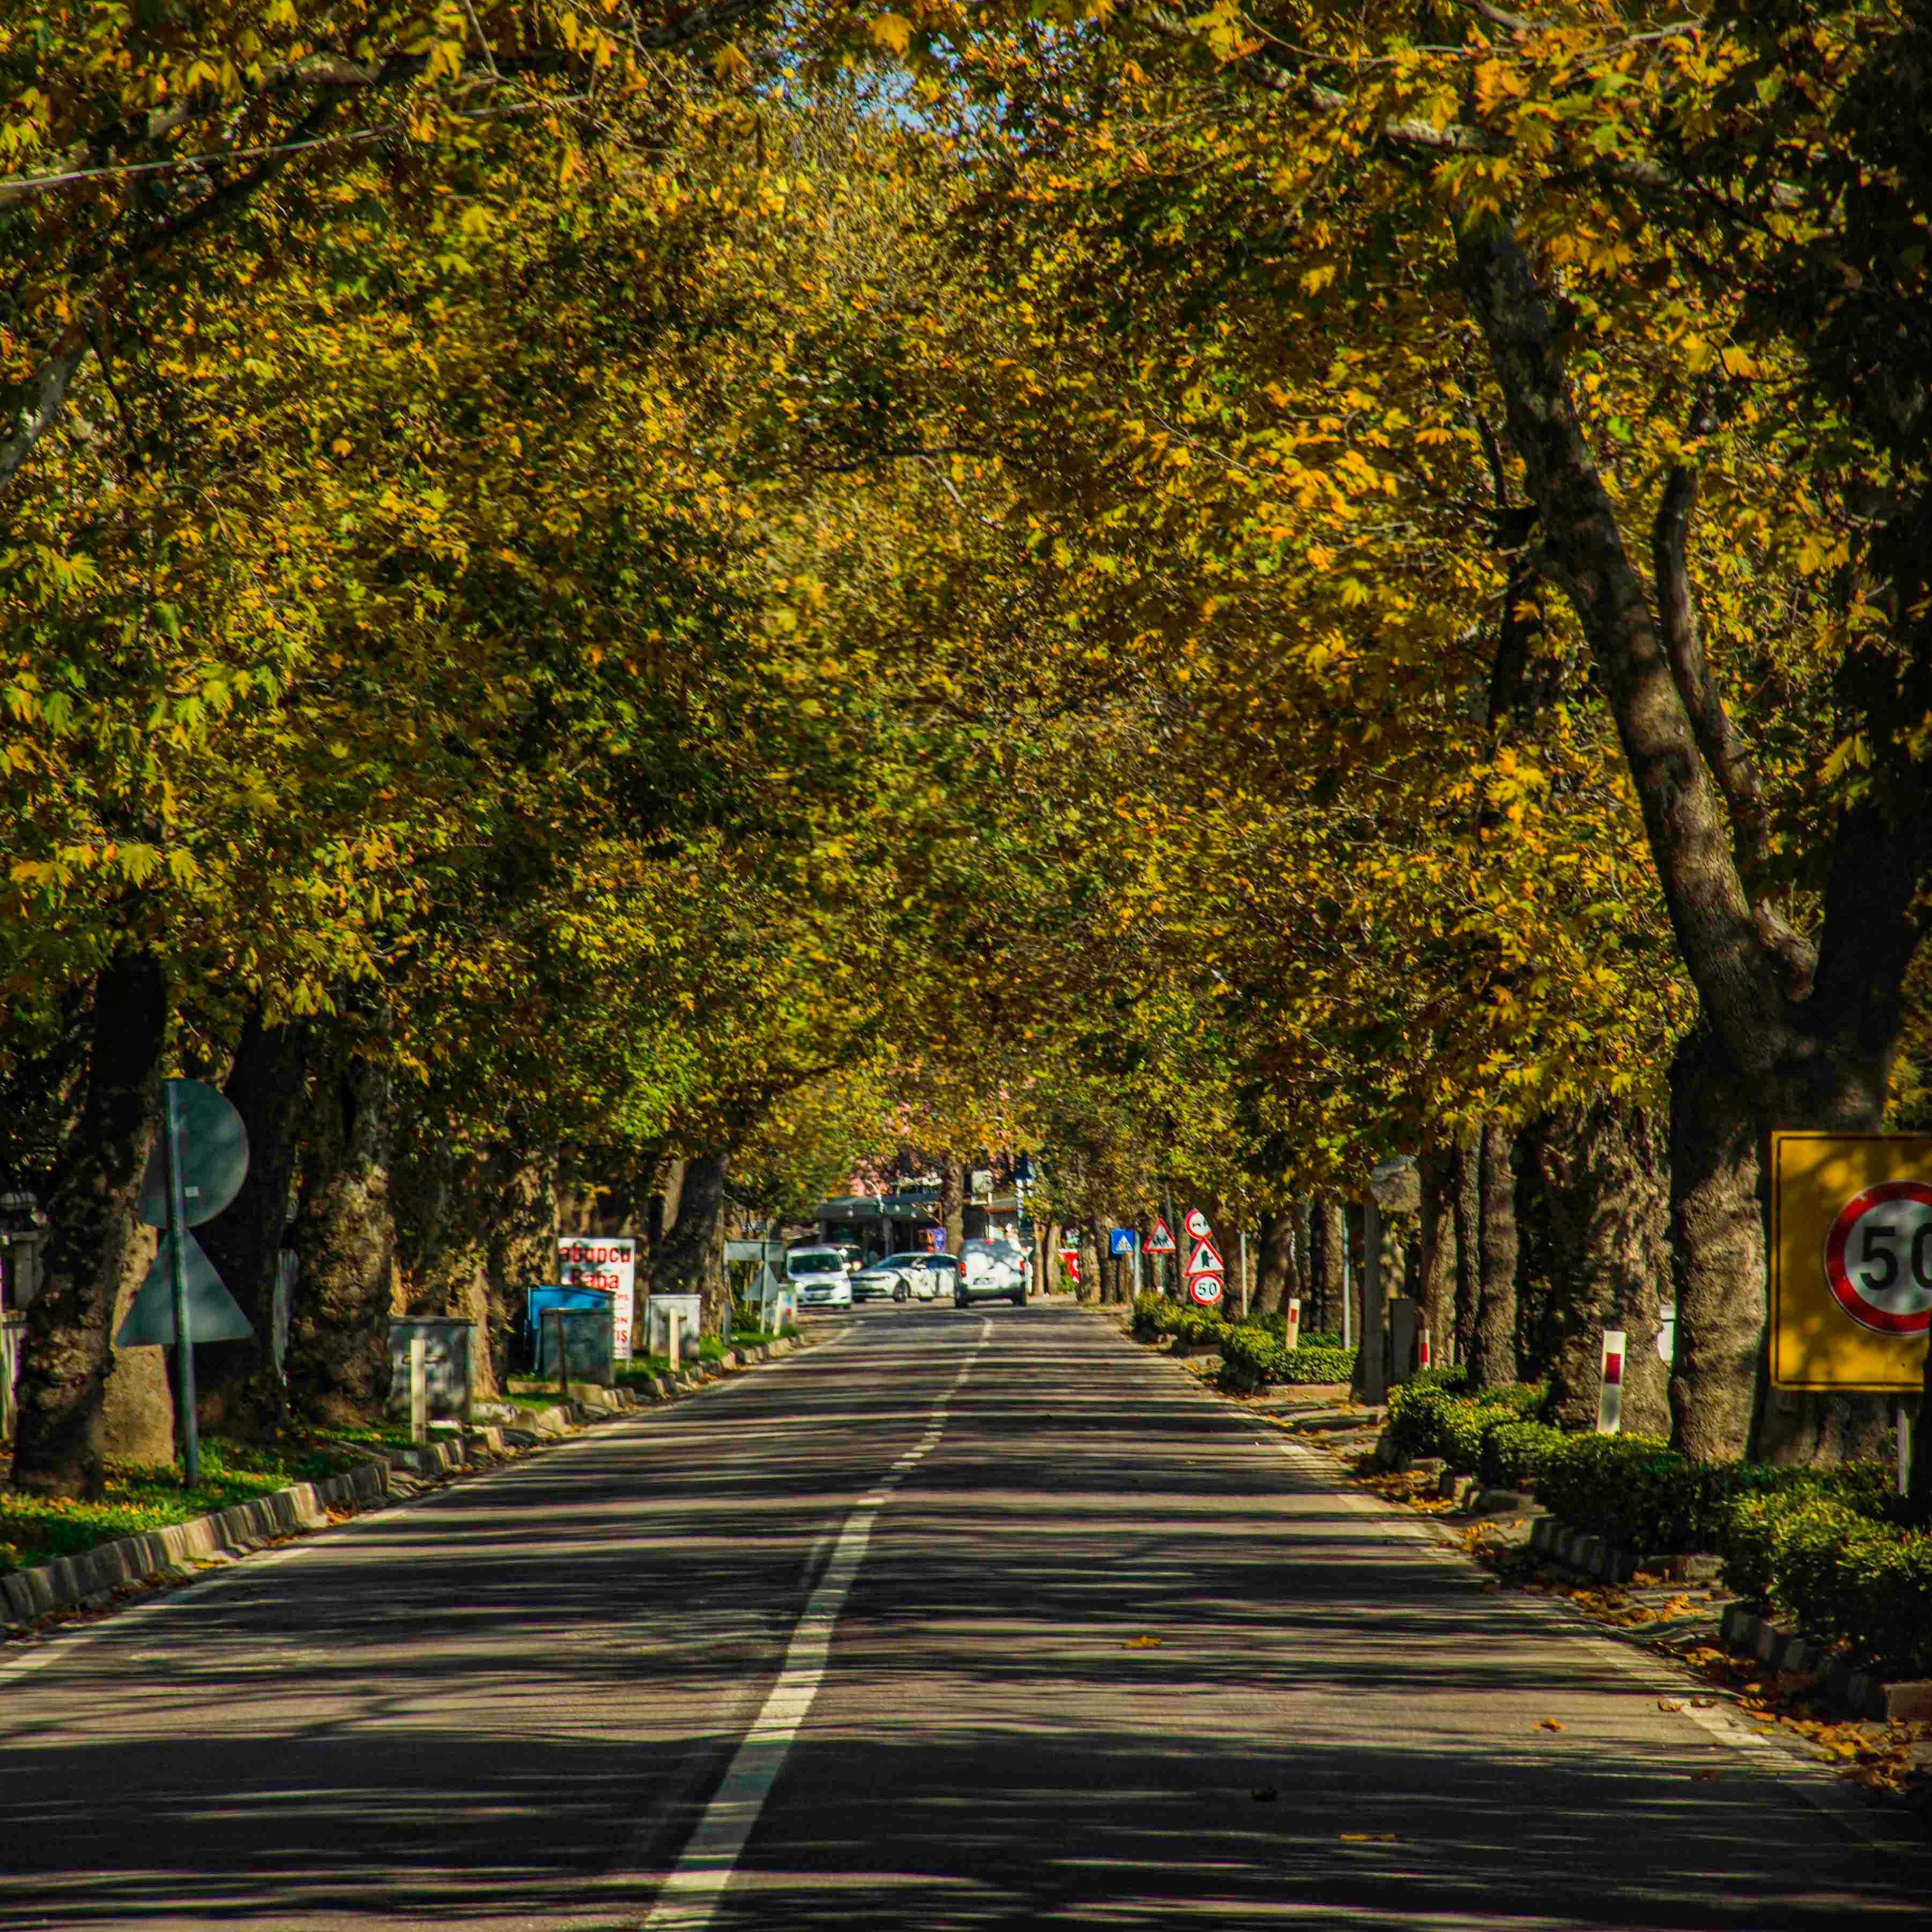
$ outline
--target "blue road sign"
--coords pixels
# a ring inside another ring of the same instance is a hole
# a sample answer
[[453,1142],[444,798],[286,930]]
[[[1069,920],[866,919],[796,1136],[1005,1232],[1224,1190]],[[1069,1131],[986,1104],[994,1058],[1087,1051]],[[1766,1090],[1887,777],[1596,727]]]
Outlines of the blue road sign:
[[1115,1256],[1131,1256],[1137,1250],[1138,1239],[1136,1232],[1131,1229],[1116,1228],[1109,1231],[1110,1254]]

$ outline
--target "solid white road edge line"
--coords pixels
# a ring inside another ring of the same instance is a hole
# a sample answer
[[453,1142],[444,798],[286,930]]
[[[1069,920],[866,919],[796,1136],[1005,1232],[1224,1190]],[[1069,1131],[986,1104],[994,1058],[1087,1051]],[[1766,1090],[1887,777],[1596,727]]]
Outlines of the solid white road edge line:
[[928,1433],[858,1502],[846,1520],[822,1576],[795,1627],[776,1680],[731,1760],[726,1774],[642,1924],[642,1932],[697,1932],[710,1924],[735,1873],[737,1862],[813,1702],[825,1672],[834,1629],[864,1558],[878,1514],[896,1487],[940,1441],[950,1401],[964,1383],[993,1329],[988,1320],[950,1389],[935,1402]]

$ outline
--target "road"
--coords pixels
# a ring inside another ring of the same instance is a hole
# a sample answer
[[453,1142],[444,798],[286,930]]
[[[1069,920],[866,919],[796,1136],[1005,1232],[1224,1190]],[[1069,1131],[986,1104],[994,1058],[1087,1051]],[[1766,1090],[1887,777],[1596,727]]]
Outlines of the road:
[[1067,1305],[867,1309],[828,1346],[479,1479],[240,1564],[208,1583],[0,1659],[0,1924],[10,1928],[537,1928],[1162,1927],[1752,1928],[1922,1922],[1924,1872],[1880,1856],[1805,1786],[1658,1707],[1670,1678],[1546,1601],[1498,1593],[1392,1510],[1340,1487],[1309,1456]]

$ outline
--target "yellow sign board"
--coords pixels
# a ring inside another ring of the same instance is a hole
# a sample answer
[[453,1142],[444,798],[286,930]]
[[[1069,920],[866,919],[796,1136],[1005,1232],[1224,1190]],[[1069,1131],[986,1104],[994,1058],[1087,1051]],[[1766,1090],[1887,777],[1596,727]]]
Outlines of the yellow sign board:
[[1922,1388],[1928,1328],[1932,1328],[1932,1138],[1901,1135],[1778,1132],[1772,1136],[1771,1370],[1775,1386],[1818,1390],[1916,1393]]

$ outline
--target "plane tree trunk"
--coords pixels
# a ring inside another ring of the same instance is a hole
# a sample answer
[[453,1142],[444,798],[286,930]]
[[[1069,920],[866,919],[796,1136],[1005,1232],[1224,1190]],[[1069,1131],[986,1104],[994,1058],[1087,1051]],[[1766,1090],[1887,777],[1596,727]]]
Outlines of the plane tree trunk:
[[64,1146],[48,1208],[50,1225],[40,1292],[26,1311],[13,1477],[15,1488],[52,1497],[98,1497],[104,1490],[103,1405],[112,1345],[110,1325],[135,1221],[139,1190],[159,1111],[168,1004],[164,973],[151,952],[131,946],[116,952],[97,976],[93,992],[88,1066],[80,1117]]

